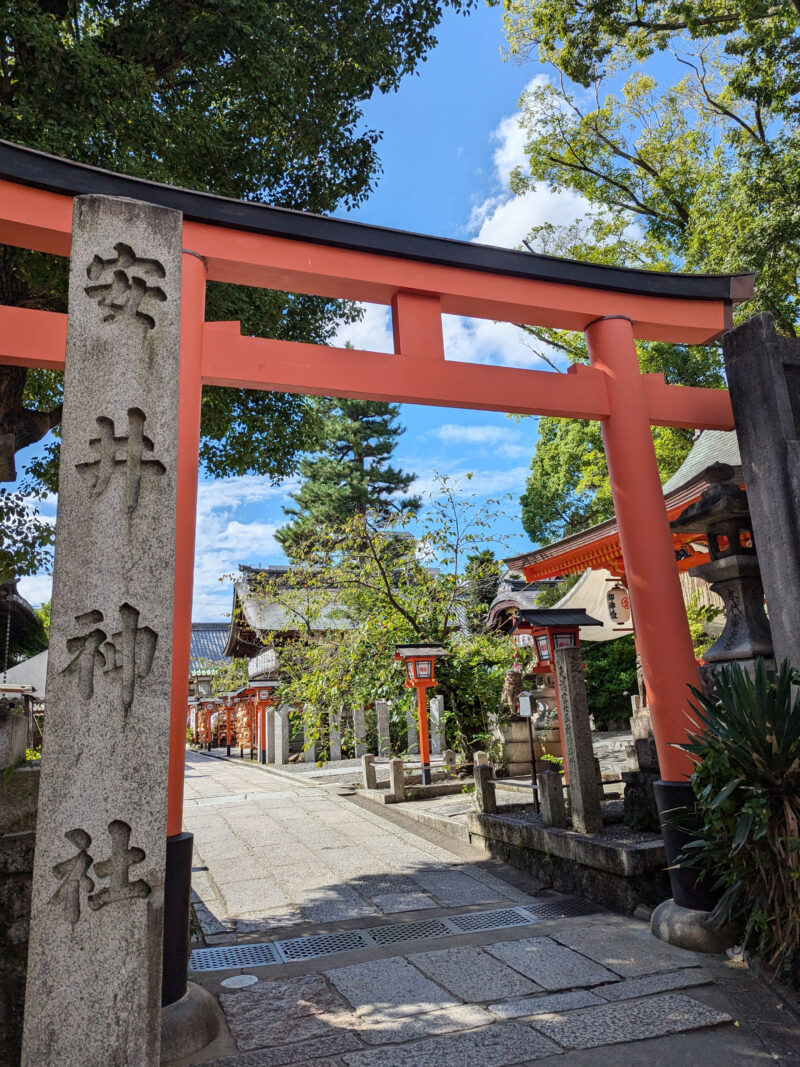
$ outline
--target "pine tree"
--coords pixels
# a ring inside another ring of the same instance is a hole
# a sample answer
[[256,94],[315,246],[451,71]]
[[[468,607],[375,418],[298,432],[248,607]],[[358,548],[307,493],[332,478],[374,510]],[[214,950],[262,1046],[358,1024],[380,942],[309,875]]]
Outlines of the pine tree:
[[384,522],[399,511],[419,508],[421,502],[418,497],[397,497],[413,483],[415,475],[404,472],[389,464],[399,437],[405,430],[396,422],[400,410],[396,404],[364,400],[324,398],[317,402],[322,444],[316,452],[302,459],[299,467],[303,483],[291,496],[296,506],[283,508],[291,520],[277,531],[277,539],[290,557],[293,548],[310,537],[319,526],[342,524],[354,515],[370,512]]

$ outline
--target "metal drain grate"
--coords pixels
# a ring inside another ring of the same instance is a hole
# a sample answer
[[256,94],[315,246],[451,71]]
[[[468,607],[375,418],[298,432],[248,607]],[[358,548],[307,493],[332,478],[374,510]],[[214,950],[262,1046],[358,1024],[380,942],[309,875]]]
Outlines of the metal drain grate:
[[308,959],[339,952],[346,952],[371,947],[369,942],[360,931],[343,931],[337,933],[322,935],[316,935],[275,942],[275,946],[285,962],[290,962]]
[[447,921],[456,931],[465,933],[486,930],[505,928],[530,924],[531,920],[530,916],[520,909],[505,909],[499,910],[468,913],[449,917]]
[[596,914],[604,909],[579,898],[566,897],[558,899],[536,902],[525,906],[524,910],[532,915],[536,919],[540,920],[567,917],[573,917]]
[[328,934],[312,935],[268,943],[235,945],[193,950],[190,960],[190,969],[194,971],[210,971],[295,962],[337,953],[354,951],[375,946],[385,946],[418,939],[431,939],[454,936],[464,933],[521,926],[548,919],[596,914],[601,908],[579,898],[564,897],[538,901],[519,907],[464,913],[441,920],[426,920],[373,927],[366,930],[345,930]]
[[250,966],[261,966],[282,963],[281,958],[272,943],[261,943],[257,944],[236,945],[194,950],[191,954],[189,968],[194,971],[211,971]]
[[421,938],[430,938],[452,936],[452,930],[443,922],[436,920],[429,920],[416,922],[390,925],[372,928],[365,932],[376,945],[386,945]]

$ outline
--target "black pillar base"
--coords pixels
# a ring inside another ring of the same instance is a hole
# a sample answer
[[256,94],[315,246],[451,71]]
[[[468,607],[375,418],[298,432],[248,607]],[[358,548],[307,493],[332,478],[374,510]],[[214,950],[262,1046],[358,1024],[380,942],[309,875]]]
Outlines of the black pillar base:
[[265,749],[260,749],[260,760],[261,764],[267,764],[267,755]]
[[698,881],[696,872],[690,868],[674,867],[675,861],[686,843],[696,838],[701,822],[692,788],[688,782],[669,782],[661,780],[652,783],[659,813],[674,902],[681,907],[698,911],[711,911],[720,897],[720,891],[713,892],[708,878]]
[[162,987],[162,1007],[172,1004],[184,996],[187,989],[187,982],[190,938],[189,929],[193,835],[187,831],[167,838],[164,898],[164,921]]
[[226,747],[226,754],[229,758],[231,754],[231,747],[229,743]]
[[429,764],[421,764],[421,783],[424,785],[431,785],[431,772]]

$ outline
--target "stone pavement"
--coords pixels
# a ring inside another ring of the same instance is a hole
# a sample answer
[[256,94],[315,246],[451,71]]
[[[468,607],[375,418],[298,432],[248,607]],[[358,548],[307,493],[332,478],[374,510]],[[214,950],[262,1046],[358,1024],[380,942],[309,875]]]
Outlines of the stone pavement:
[[187,762],[186,826],[196,834],[195,891],[208,946],[254,953],[266,943],[272,961],[244,966],[233,959],[189,975],[217,995],[224,1014],[223,1032],[211,1048],[181,1063],[217,1062],[222,1067],[262,1067],[295,1064],[336,1067],[503,1067],[551,1058],[567,1065],[694,1063],[702,1059],[706,1066],[761,1063],[800,1064],[800,1030],[795,1019],[738,965],[716,957],[700,957],[655,941],[644,924],[608,913],[537,919],[535,913],[560,915],[568,899],[542,893],[522,874],[488,859],[456,840],[406,829],[405,821],[363,809],[332,789],[290,782],[269,772],[190,753]]

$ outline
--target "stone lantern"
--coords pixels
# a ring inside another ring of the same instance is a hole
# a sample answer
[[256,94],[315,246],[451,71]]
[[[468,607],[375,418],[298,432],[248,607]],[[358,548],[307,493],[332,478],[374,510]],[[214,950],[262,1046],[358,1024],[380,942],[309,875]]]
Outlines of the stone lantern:
[[689,573],[703,579],[723,600],[726,616],[724,631],[703,657],[708,667],[703,671],[704,681],[719,665],[735,661],[745,668],[752,667],[759,656],[771,660],[774,654],[770,627],[764,608],[764,594],[746,494],[733,479],[733,468],[726,464],[716,463],[706,469],[704,475],[710,486],[670,524],[673,532],[706,535],[710,561],[690,569]]

